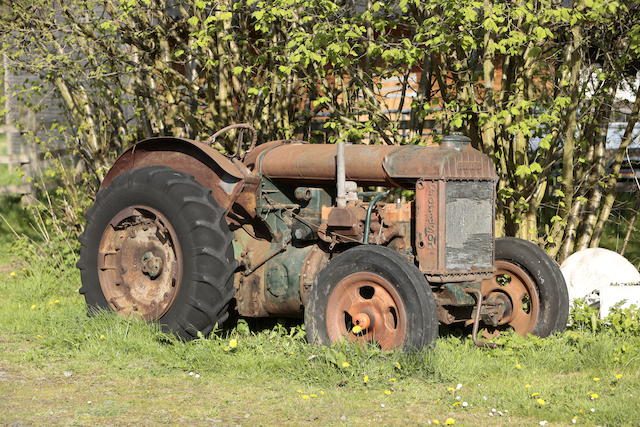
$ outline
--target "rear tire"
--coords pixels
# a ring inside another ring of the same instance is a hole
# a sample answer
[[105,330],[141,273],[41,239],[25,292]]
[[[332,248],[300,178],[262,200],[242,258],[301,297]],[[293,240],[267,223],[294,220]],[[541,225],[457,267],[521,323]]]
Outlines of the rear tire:
[[[364,245],[350,249],[334,258],[320,273],[316,284],[311,288],[305,312],[305,323],[309,343],[320,345],[329,345],[342,339],[353,342],[375,342],[384,350],[399,348],[407,350],[418,349],[431,344],[438,337],[438,325],[435,299],[428,283],[423,274],[405,258],[391,249],[373,245]],[[354,331],[353,326],[359,326],[362,331]]]
[[225,220],[225,211],[211,197],[211,191],[198,183],[188,174],[162,166],[152,166],[125,172],[114,179],[111,185],[98,193],[95,204],[87,213],[87,225],[81,237],[81,251],[78,266],[81,272],[82,286],[80,293],[84,295],[91,314],[98,309],[109,309],[126,316],[133,315],[159,323],[165,331],[172,332],[186,340],[196,338],[199,332],[205,335],[211,332],[215,324],[220,324],[228,317],[227,308],[234,294],[232,277],[237,264],[233,256],[232,237]]
[[535,244],[522,239],[508,237],[495,240],[495,259],[498,270],[493,279],[482,282],[482,291],[484,298],[504,299],[510,301],[511,309],[503,318],[497,328],[488,327],[487,333],[494,334],[507,327],[512,327],[514,331],[522,335],[533,334],[541,337],[545,337],[566,327],[569,309],[568,292],[564,278],[557,263]]

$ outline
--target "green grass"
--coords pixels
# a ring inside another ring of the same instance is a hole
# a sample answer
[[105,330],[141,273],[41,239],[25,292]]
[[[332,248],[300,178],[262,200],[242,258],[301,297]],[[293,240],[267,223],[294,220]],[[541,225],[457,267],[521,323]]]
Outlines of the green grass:
[[[235,329],[184,344],[149,324],[104,313],[88,319],[78,288],[80,280],[71,260],[63,260],[55,249],[44,247],[41,257],[29,256],[29,265],[15,257],[0,270],[0,391],[0,423],[93,425],[98,424],[290,424],[349,425],[376,424],[391,425],[424,424],[434,419],[454,418],[457,425],[513,424],[536,425],[542,420],[567,425],[575,415],[579,423],[606,425],[640,425],[640,336],[572,330],[546,339],[505,336],[502,347],[492,350],[475,348],[468,338],[451,335],[440,338],[433,349],[410,354],[346,346],[319,348],[307,345],[301,324],[281,323],[264,330],[241,322]],[[12,245],[11,253],[28,253],[33,247],[20,242]],[[531,393],[539,393],[546,404],[539,406]],[[230,339],[237,339],[237,348],[230,349]],[[593,401],[589,396],[594,392],[600,396]]]

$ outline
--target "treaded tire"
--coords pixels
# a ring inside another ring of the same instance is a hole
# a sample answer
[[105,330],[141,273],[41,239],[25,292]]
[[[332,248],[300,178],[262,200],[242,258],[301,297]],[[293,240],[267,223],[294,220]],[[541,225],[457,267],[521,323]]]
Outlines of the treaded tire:
[[305,309],[305,323],[308,341],[317,345],[332,345],[328,325],[331,319],[327,319],[327,313],[331,311],[328,306],[332,294],[341,283],[358,273],[372,273],[381,277],[393,286],[400,298],[405,312],[396,315],[406,317],[406,331],[403,335],[405,340],[397,347],[407,350],[418,349],[431,344],[438,337],[438,325],[435,299],[425,276],[404,257],[389,248],[372,245],[363,245],[348,250],[334,258],[319,274],[316,283],[312,286]]
[[98,272],[98,252],[102,236],[114,215],[130,206],[144,205],[157,210],[168,220],[175,231],[182,252],[181,281],[175,298],[164,314],[156,320],[165,331],[174,333],[186,340],[196,338],[199,332],[207,336],[216,324],[221,324],[228,316],[228,305],[234,294],[232,278],[237,264],[233,256],[232,235],[225,220],[225,211],[212,199],[210,190],[197,183],[191,175],[162,166],[151,166],[126,172],[115,178],[110,186],[99,191],[94,205],[86,214],[87,224],[84,232],[79,239],[81,243],[80,259],[77,265],[81,272],[82,287],[79,292],[84,295],[90,315],[98,309],[112,309],[108,303],[101,287]]
[[545,337],[557,331],[561,331],[566,327],[569,310],[569,301],[567,287],[563,276],[558,264],[539,247],[531,242],[522,239],[511,237],[495,239],[495,259],[509,262],[518,265],[528,273],[536,285],[540,302],[538,319],[532,333],[541,337]]

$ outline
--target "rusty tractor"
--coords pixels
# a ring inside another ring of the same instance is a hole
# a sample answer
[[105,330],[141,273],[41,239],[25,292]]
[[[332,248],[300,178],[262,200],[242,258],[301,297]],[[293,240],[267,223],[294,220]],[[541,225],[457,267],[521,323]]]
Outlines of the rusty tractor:
[[[462,135],[447,135],[439,146],[381,146],[309,143],[299,140],[277,140],[256,146],[257,134],[251,126],[242,124],[224,128],[205,142],[166,137],[142,140],[119,157],[102,182],[93,207],[88,211],[79,264],[84,296],[91,311],[101,308],[154,321],[186,340],[205,334],[226,320],[230,312],[249,317],[303,317],[309,342],[326,346],[340,340],[373,343],[383,349],[417,349],[435,341],[440,323],[467,325],[477,345],[487,345],[481,336],[492,336],[509,327],[519,333],[546,336],[565,327],[568,313],[567,288],[558,266],[535,244],[515,238],[493,238],[497,176],[491,160],[471,146]],[[229,157],[212,148],[212,141],[234,128],[237,152]],[[400,189],[415,191],[409,202],[396,197]],[[243,150],[242,135],[252,134],[250,146]]]

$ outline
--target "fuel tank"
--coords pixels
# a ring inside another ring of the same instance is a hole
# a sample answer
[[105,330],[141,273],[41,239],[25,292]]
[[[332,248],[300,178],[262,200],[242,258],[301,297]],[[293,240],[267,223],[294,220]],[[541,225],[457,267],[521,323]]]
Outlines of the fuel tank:
[[[436,145],[430,146],[404,146],[362,145],[345,145],[345,167],[347,180],[355,181],[362,185],[412,186],[418,179],[473,180],[495,180],[497,176],[492,161],[486,156],[469,145],[459,146]],[[283,142],[264,150],[258,157],[256,164],[257,171],[272,179],[324,183],[336,180],[336,159],[337,147],[333,144],[308,144],[300,142]]]

